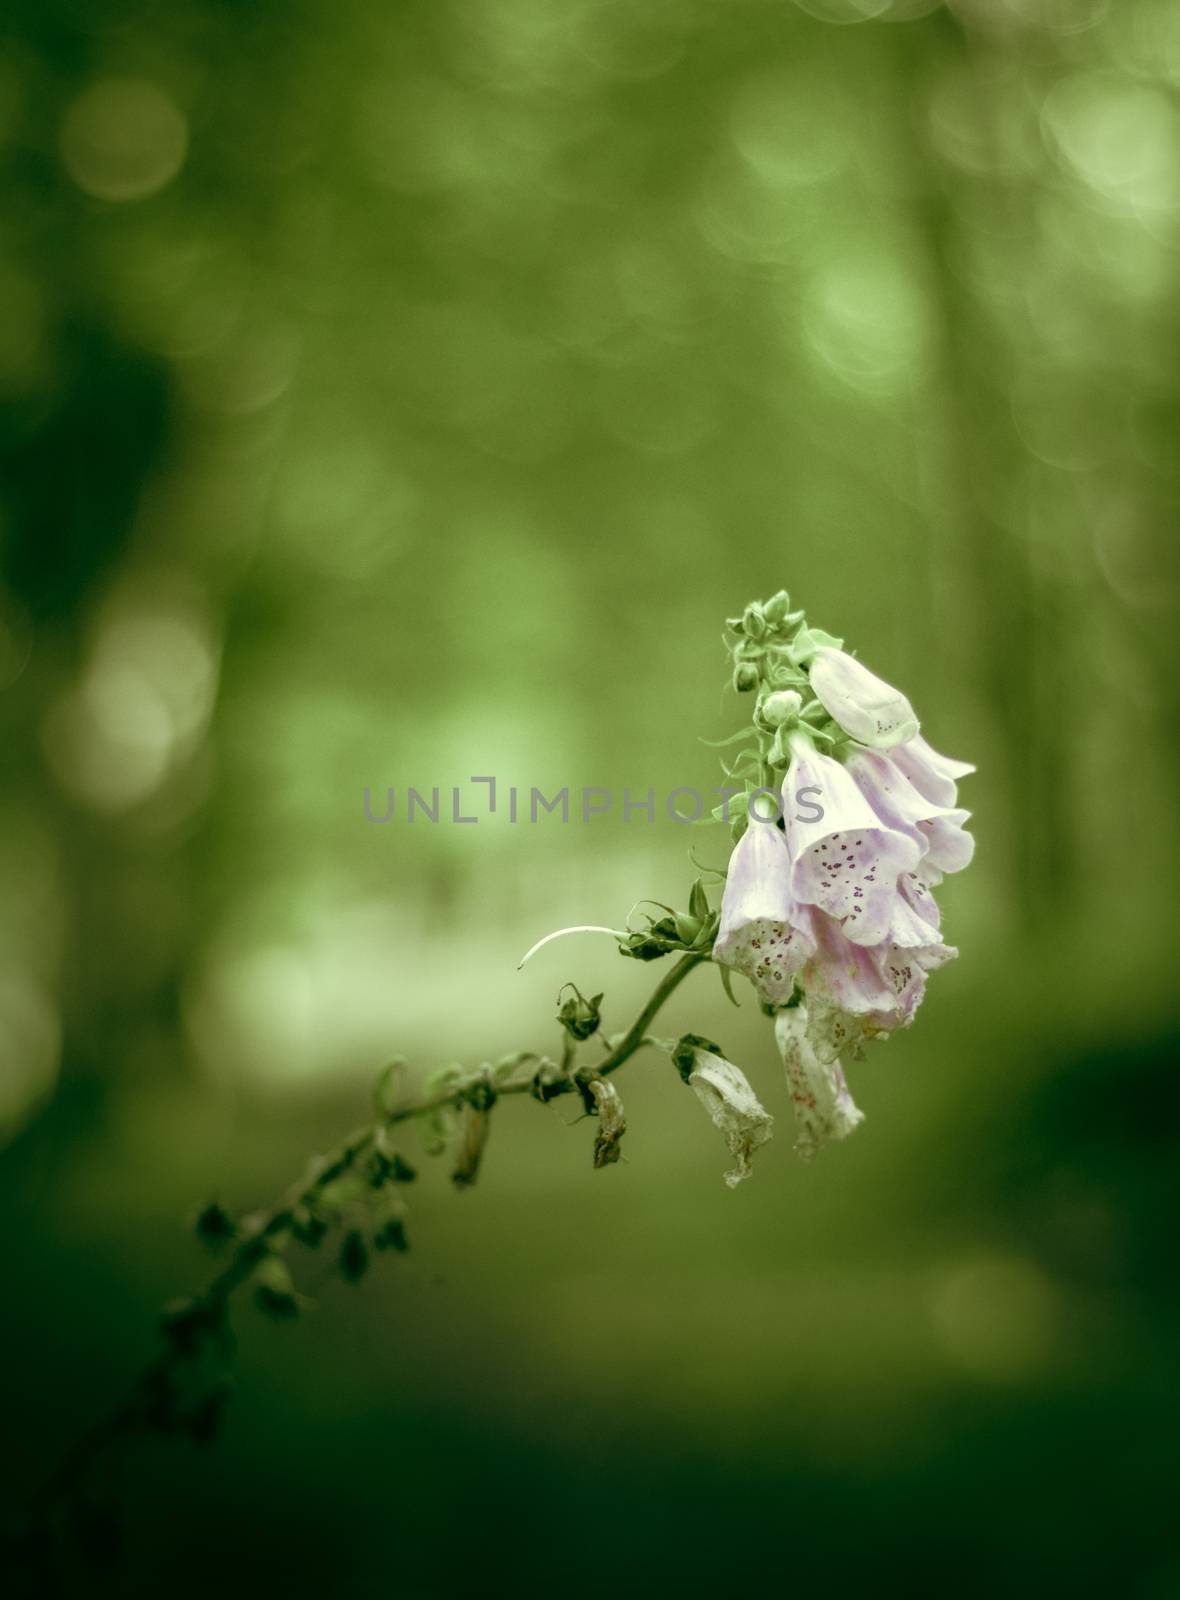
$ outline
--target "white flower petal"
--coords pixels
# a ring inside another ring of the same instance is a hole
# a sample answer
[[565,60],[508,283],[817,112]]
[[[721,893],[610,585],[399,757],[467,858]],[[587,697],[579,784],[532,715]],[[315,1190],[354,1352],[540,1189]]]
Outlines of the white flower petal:
[[906,696],[867,669],[863,664],[842,650],[822,646],[816,652],[808,670],[811,688],[833,719],[855,739],[872,748],[886,748],[912,738],[918,733],[919,723]]
[[919,733],[891,749],[891,757],[913,786],[927,799],[941,806],[953,808],[957,803],[957,780],[977,770],[971,764],[954,760],[935,751]]
[[723,895],[718,936],[713,949],[713,959],[747,976],[763,1001],[772,1004],[784,1004],[793,991],[794,977],[815,947],[789,891],[792,865],[785,838],[776,825],[752,820],[732,852]]
[[[793,859],[791,890],[797,900],[817,906],[841,923],[846,935],[858,943],[874,945],[886,937],[893,917],[899,874],[914,870],[926,849],[926,840],[913,828],[895,829],[883,823],[844,765],[813,750],[805,737],[794,736],[791,743],[793,761],[784,788],[783,807],[787,842]],[[822,816],[816,820],[811,813],[822,806]]]
[[968,810],[957,810],[921,823],[918,827],[928,841],[927,863],[940,873],[953,873],[964,869],[973,859],[975,848],[974,836],[967,832],[963,825],[972,816]]

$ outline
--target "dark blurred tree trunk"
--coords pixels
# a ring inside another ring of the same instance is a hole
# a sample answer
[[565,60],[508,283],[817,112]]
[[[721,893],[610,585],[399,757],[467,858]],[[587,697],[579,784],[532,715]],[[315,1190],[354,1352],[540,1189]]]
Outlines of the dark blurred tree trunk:
[[[971,638],[950,646],[961,662],[979,663],[980,685],[995,722],[1010,846],[1005,867],[1011,883],[1011,900],[1030,929],[1057,912],[1072,889],[1076,862],[1065,688],[1075,630],[1064,591],[1033,568],[1026,541],[1013,522],[1014,487],[1030,462],[1010,417],[1009,395],[1015,374],[1014,354],[1031,336],[1031,331],[1008,327],[966,287],[956,263],[969,259],[970,240],[962,225],[963,204],[1003,210],[1009,230],[1036,224],[1017,210],[1022,192],[1011,184],[948,174],[920,123],[938,75],[958,63],[983,140],[993,143],[989,105],[977,82],[976,41],[949,11],[943,10],[920,27],[893,30],[895,70],[900,81],[900,113],[917,184],[915,218],[928,247],[939,345],[946,503],[960,508],[956,549],[962,552],[963,617],[974,630]],[[952,200],[971,184],[971,201]]]

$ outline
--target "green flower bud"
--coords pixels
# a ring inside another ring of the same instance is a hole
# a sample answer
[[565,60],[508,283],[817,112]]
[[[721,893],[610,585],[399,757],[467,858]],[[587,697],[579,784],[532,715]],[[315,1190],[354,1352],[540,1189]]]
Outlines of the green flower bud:
[[735,690],[740,693],[750,692],[757,688],[759,677],[757,669],[751,662],[741,662],[735,668],[733,676],[733,685]]
[[767,622],[773,626],[779,625],[786,617],[789,611],[790,605],[789,595],[786,590],[780,590],[763,604],[762,611]]
[[762,716],[769,727],[780,728],[798,716],[802,708],[802,698],[797,691],[786,689],[780,689],[767,696],[760,707]]
[[765,636],[767,629],[766,621],[761,608],[756,602],[751,602],[745,609],[743,616],[743,631],[748,639],[759,640]]

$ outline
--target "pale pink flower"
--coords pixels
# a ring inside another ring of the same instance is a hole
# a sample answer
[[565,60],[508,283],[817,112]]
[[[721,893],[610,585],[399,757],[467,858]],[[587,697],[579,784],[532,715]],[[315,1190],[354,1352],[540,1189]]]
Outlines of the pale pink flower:
[[941,806],[953,808],[957,805],[957,780],[977,771],[973,765],[940,754],[918,733],[906,741],[893,747],[890,752],[891,758],[909,781],[924,798]]
[[887,748],[912,738],[918,733],[919,723],[906,696],[877,676],[852,656],[840,649],[824,646],[816,651],[809,668],[810,687],[830,716],[858,742],[874,748]]
[[[914,870],[925,851],[925,842],[910,830],[891,827],[878,816],[844,765],[815,751],[804,733],[791,735],[792,762],[784,789],[784,827],[792,862],[790,889],[795,900],[816,906],[840,922],[847,937],[862,945],[877,945],[887,936],[893,917],[899,875]],[[811,815],[822,808],[821,817]]]
[[[850,941],[832,920],[817,914],[811,921],[817,949],[802,971],[801,980],[809,1003],[811,1043],[821,1061],[832,1061],[847,1048],[856,1048],[864,1040],[908,1026],[924,994],[927,973],[956,957],[957,951],[942,943],[935,928],[915,915],[915,921],[906,930],[911,936],[925,934],[925,942],[904,945],[890,940],[869,948]],[[912,905],[901,896],[898,901],[912,913]]]
[[791,893],[791,861],[784,834],[774,823],[751,820],[731,855],[721,907],[719,928],[712,959],[748,977],[764,1003],[784,1005],[793,991],[794,977],[814,949],[814,942]]
[[921,847],[923,863],[940,874],[957,871],[969,864],[974,852],[974,838],[962,827],[972,813],[937,804],[924,796],[899,767],[893,751],[888,754],[865,750],[856,753],[849,761],[847,770],[881,822],[907,835]]

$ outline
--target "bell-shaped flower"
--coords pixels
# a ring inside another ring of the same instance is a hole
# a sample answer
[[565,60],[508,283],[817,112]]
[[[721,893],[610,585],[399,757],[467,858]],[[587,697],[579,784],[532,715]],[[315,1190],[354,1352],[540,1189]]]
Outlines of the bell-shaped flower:
[[954,808],[957,804],[957,780],[976,771],[973,765],[944,756],[934,750],[919,733],[890,750],[891,758],[916,790],[926,799],[941,807]]
[[791,860],[783,832],[772,822],[751,819],[731,855],[721,906],[719,928],[712,959],[743,974],[752,982],[761,1000],[772,1005],[784,1005],[793,991],[794,977],[814,949],[814,941],[790,894]]
[[842,650],[825,646],[816,651],[809,668],[810,687],[830,716],[854,739],[872,748],[887,748],[913,738],[918,733],[919,723],[906,696],[877,676],[852,656]]
[[886,938],[892,921],[899,875],[915,869],[926,846],[909,831],[894,829],[882,821],[843,765],[815,751],[806,735],[797,731],[790,738],[792,761],[784,788],[783,804],[786,839],[793,863],[789,889],[795,899],[818,907],[840,922],[847,937],[859,944],[874,945]]
[[851,1096],[838,1060],[820,1061],[808,1033],[808,1011],[805,1004],[779,1011],[775,1019],[775,1034],[783,1060],[798,1133],[794,1150],[805,1159],[810,1159],[826,1143],[847,1137],[864,1118]]
[[723,1137],[737,1166],[724,1175],[726,1184],[732,1188],[751,1175],[754,1151],[772,1137],[774,1119],[761,1104],[744,1074],[734,1065],[694,1036],[685,1036],[677,1046],[672,1059]]
[[[870,948],[853,943],[833,921],[816,915],[812,923],[817,949],[801,975],[808,999],[810,1040],[820,1061],[830,1062],[846,1050],[856,1052],[863,1041],[908,1026],[924,994],[927,973],[953,959],[958,952],[942,943],[935,929],[923,920],[907,930],[924,938],[925,942],[904,945],[888,940]],[[912,910],[910,903],[899,896],[907,909]]]
[[867,750],[856,753],[849,761],[847,770],[881,822],[909,836],[921,846],[923,861],[940,874],[960,870],[971,861],[974,851],[974,839],[962,826],[971,815],[967,810],[946,808],[926,798],[902,771],[891,752],[887,755]]

